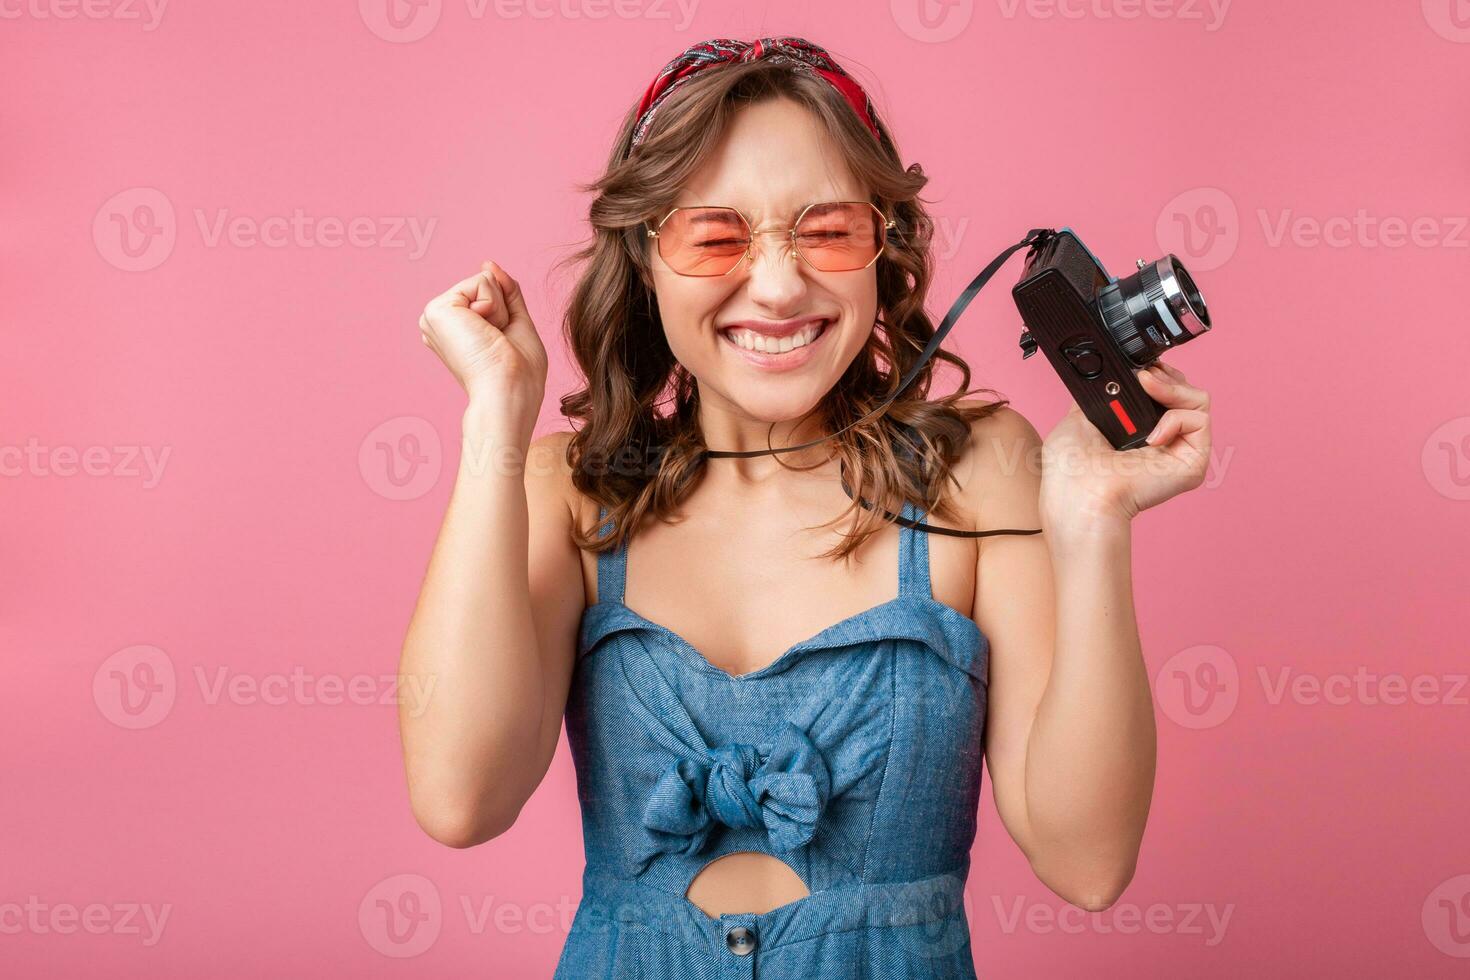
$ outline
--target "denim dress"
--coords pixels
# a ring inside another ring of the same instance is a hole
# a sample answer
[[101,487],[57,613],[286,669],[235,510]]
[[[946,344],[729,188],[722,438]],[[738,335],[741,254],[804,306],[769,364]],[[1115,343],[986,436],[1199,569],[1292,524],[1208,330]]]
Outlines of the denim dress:
[[[932,597],[927,533],[900,526],[898,595],[797,643],[763,668],[736,677],[716,667],[683,638],[623,604],[627,547],[597,556],[598,602],[584,609],[566,717],[584,829],[583,891],[554,978],[833,980],[975,977],[963,892],[976,830],[987,700],[988,641],[973,620]],[[811,894],[766,912],[708,915],[684,895],[705,864],[738,850],[770,853],[795,869]],[[921,520],[923,511],[905,503],[903,516]]]

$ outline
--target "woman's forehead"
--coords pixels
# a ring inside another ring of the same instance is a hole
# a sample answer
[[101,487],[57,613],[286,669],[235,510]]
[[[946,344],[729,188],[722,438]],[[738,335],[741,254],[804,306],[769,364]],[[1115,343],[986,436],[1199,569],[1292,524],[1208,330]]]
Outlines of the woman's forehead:
[[742,155],[711,160],[689,177],[681,189],[676,205],[718,204],[738,208],[753,218],[794,218],[803,206],[816,201],[866,199],[861,182],[853,177],[848,166],[839,156],[812,157],[789,148],[772,144],[763,154],[753,157]]
[[[754,225],[794,223],[806,209],[813,205],[846,201],[866,201],[862,194],[847,194],[828,193],[803,199],[797,203],[766,206],[743,205],[731,199],[711,200],[680,199],[672,206],[686,208],[709,207],[733,208],[740,212]],[[717,214],[711,214],[707,221],[721,221]]]
[[672,203],[673,207],[708,207],[719,206],[735,208],[754,224],[794,222],[809,205],[840,201],[867,201],[869,197],[854,180],[829,178],[820,180],[775,182],[771,181],[749,184],[717,182],[685,188]]

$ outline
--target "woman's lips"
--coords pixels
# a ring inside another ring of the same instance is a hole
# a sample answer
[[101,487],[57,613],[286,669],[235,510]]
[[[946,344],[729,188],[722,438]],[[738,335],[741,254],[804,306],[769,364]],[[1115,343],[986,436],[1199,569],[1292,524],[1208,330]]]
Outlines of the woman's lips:
[[823,322],[817,335],[811,342],[783,353],[772,353],[744,348],[734,341],[727,330],[718,331],[724,345],[744,358],[748,363],[762,370],[777,373],[798,369],[807,363],[813,355],[814,349],[823,343],[835,321],[829,319]]

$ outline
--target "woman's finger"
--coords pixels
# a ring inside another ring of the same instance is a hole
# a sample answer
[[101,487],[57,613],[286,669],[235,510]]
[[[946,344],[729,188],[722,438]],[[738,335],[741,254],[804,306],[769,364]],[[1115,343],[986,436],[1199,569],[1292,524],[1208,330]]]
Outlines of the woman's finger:
[[482,266],[483,271],[497,284],[509,315],[513,319],[523,320],[527,325],[531,325],[531,316],[519,283],[494,261],[486,260]]
[[1154,362],[1152,366],[1159,368],[1167,374],[1169,378],[1179,383],[1188,383],[1187,379],[1180,369],[1159,359]]
[[510,318],[509,307],[502,288],[493,273],[494,265],[490,260],[485,260],[482,264],[480,276],[483,282],[481,299],[487,301],[472,308],[499,330],[504,330],[509,326]]
[[1147,439],[1148,444],[1156,446],[1166,446],[1179,436],[1185,436],[1206,430],[1209,423],[1209,416],[1205,411],[1194,409],[1171,409],[1164,413]]
[[488,289],[483,273],[477,273],[456,283],[443,293],[431,299],[426,307],[426,312],[445,307],[469,307],[471,303],[488,298],[491,294]]
[[1147,370],[1141,370],[1136,373],[1145,392],[1156,401],[1168,408],[1198,409],[1203,410],[1209,407],[1209,395],[1204,390],[1191,385],[1159,377],[1158,373]]

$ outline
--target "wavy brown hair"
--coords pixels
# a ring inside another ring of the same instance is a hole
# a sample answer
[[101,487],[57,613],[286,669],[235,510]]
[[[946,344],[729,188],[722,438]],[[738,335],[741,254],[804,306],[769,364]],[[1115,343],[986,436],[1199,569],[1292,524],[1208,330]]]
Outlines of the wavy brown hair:
[[[563,324],[564,337],[588,383],[560,399],[561,411],[578,425],[566,450],[575,488],[607,509],[616,531],[598,539],[598,527],[573,529],[580,548],[601,552],[624,543],[649,512],[666,520],[700,482],[707,460],[698,421],[696,381],[675,358],[665,338],[654,295],[644,225],[667,211],[683,185],[711,153],[734,113],[745,105],[784,96],[807,108],[830,136],[877,207],[897,223],[877,264],[878,317],[872,336],[814,411],[824,432],[832,432],[875,409],[897,386],[936,330],[924,308],[933,270],[931,251],[933,223],[918,194],[929,180],[917,162],[905,168],[887,127],[880,120],[881,146],[843,98],[826,81],[779,61],[760,59],[700,72],[667,98],[633,157],[625,160],[637,117],[636,106],[624,119],[603,176],[580,189],[595,195],[588,214],[594,234],[591,242],[560,264],[585,263],[569,301]],[[950,521],[957,517],[944,486],[970,437],[970,424],[1009,403],[1005,398],[985,405],[959,405],[970,390],[970,369],[962,358],[941,348],[884,413],[829,440],[832,454],[809,469],[839,458],[855,501],[824,527],[861,508],[855,528],[822,557],[847,558],[909,500]],[[962,375],[961,391],[931,401],[927,398],[936,362],[951,363]]]

